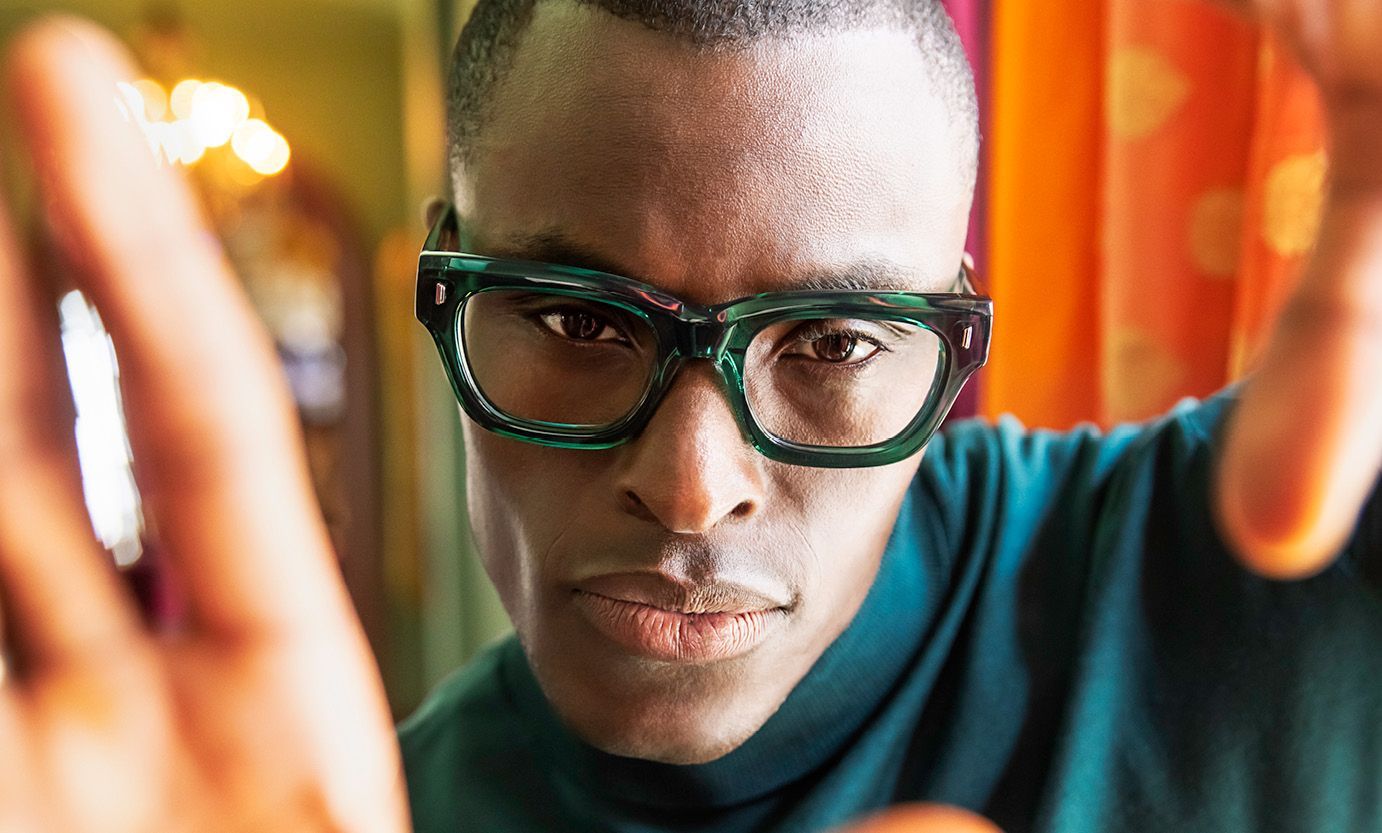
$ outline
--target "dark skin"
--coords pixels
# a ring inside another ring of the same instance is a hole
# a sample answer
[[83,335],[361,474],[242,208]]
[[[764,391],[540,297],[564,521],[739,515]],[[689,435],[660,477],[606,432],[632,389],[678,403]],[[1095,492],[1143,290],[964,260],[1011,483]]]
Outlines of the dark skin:
[[[0,828],[84,833],[161,830],[405,831],[408,827],[396,746],[377,674],[340,582],[305,472],[291,404],[270,348],[175,172],[154,165],[141,137],[112,107],[112,80],[135,74],[108,36],[71,20],[32,26],[10,47],[5,72],[58,237],[83,263],[77,279],[99,306],[119,349],[141,486],[193,604],[188,629],[176,636],[146,631],[95,543],[82,505],[50,310],[1,211],[0,218],[0,576],[12,663],[0,687]],[[676,42],[561,6],[540,13],[498,106],[475,166],[457,176],[464,208],[479,232],[478,247],[498,253],[521,237],[558,229],[624,272],[704,303],[792,285],[810,271],[868,256],[896,262],[913,288],[935,288],[958,263],[966,203],[944,124],[900,35],[845,34],[696,61]],[[662,760],[708,760],[744,741],[857,610],[916,459],[885,469],[827,473],[768,464],[743,444],[704,367],[682,377],[643,437],[626,448],[591,454],[525,447],[470,429],[472,513],[488,563],[553,702],[575,730],[602,747]],[[1227,538],[1247,566],[1278,579],[1306,575],[1326,565],[1348,533],[1382,459],[1382,180],[1377,148],[1382,145],[1382,9],[1373,0],[1261,0],[1259,9],[1316,73],[1328,103],[1334,177],[1318,250],[1231,425],[1218,471],[1216,509]],[[591,564],[638,568],[689,551],[698,563],[785,594],[787,610],[772,638],[732,663],[660,670],[618,655],[566,620],[562,586]],[[974,817],[928,811],[869,830],[978,830]],[[596,713],[597,697],[612,693],[616,720]],[[548,58],[558,49],[574,50],[561,74]],[[568,70],[600,54],[592,75]]]
[[[588,7],[542,3],[500,89],[473,165],[456,177],[479,253],[550,260],[578,249],[591,262],[704,304],[803,286],[812,276],[858,272],[860,263],[892,264],[879,287],[939,292],[950,284],[961,260],[971,193],[961,164],[963,135],[928,85],[920,53],[906,34],[892,31],[858,32],[710,58],[663,35]],[[699,363],[678,379],[648,428],[632,443],[606,451],[552,449],[509,440],[466,424],[471,518],[479,549],[547,695],[564,719],[590,743],[617,754],[677,763],[702,763],[729,752],[759,728],[854,615],[872,582],[893,519],[920,457],[882,468],[832,470],[773,463],[745,443],[707,363]],[[666,572],[704,583],[725,578],[760,588],[787,606],[771,638],[741,658],[691,665],[651,661],[619,650],[575,612],[571,587],[580,577],[615,572]],[[569,242],[564,252],[532,240],[555,235]],[[893,86],[871,83],[880,73],[909,80]]]

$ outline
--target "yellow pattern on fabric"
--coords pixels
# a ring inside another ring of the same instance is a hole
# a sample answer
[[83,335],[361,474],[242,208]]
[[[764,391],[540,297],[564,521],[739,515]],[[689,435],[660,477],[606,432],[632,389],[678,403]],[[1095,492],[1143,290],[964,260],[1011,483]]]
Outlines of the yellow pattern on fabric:
[[1105,389],[1110,413],[1113,419],[1119,421],[1143,419],[1158,412],[1164,399],[1180,388],[1187,373],[1180,359],[1161,341],[1134,327],[1126,326],[1115,330],[1108,349],[1108,360],[1105,364]]
[[1232,278],[1236,273],[1240,262],[1244,200],[1241,189],[1225,188],[1208,191],[1201,195],[1192,206],[1188,234],[1189,251],[1196,267],[1207,276],[1219,278]]
[[1124,139],[1136,139],[1150,135],[1163,125],[1188,97],[1191,89],[1188,79],[1161,53],[1141,47],[1125,47],[1114,52],[1110,59],[1108,81],[1108,118],[1113,134]]
[[1318,230],[1323,203],[1327,162],[1324,152],[1292,155],[1274,165],[1267,177],[1262,233],[1265,240],[1275,253],[1285,256],[1297,256],[1305,253],[1312,247]]

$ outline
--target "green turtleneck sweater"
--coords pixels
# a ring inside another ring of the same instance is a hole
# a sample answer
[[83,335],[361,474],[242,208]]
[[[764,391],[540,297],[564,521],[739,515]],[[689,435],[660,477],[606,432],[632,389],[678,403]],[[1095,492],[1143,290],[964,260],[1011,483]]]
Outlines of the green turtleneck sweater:
[[1382,831],[1382,609],[1376,589],[1382,564],[1382,500],[1374,493],[1347,548],[1331,568],[1309,580],[1280,584],[1249,574],[1230,557],[1211,523],[1209,492],[1217,438],[1234,390],[1203,403],[1188,401],[1159,422],[1106,432],[1028,432],[1014,420],[960,423],[933,439],[904,503],[870,593],[856,617],[765,725],[739,749],[707,765],[679,766],[622,758],[595,750],[565,729],[542,695],[515,638],[500,641],[444,683],[400,731],[414,822],[419,833],[575,831],[707,831],[781,833],[823,830],[892,803],[930,800],[968,807],[1010,831]]

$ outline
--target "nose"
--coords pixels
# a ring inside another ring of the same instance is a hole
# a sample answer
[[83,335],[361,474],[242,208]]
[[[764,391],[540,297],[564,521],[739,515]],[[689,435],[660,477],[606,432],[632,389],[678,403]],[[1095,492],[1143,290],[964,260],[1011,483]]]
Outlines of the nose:
[[623,449],[624,459],[620,476],[615,480],[622,508],[640,518],[658,523],[672,533],[690,534],[703,533],[728,520],[749,518],[758,511],[764,500],[763,458],[745,441],[720,385],[714,368],[709,362],[695,361],[683,368],[641,434]]

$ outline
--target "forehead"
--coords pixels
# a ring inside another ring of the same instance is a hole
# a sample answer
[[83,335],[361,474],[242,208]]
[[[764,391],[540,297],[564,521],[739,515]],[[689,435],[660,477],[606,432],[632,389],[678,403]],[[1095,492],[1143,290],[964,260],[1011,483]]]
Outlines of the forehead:
[[[492,94],[490,115],[474,146],[473,163],[456,177],[457,195],[479,252],[548,260],[573,250],[597,256],[594,266],[636,277],[704,304],[781,288],[862,262],[897,265],[896,289],[937,289],[951,282],[960,258],[970,197],[961,169],[960,132],[928,81],[922,55],[907,33],[882,29],[800,36],[760,42],[736,51],[711,52],[587,6],[539,2],[507,72]],[[535,240],[569,245],[534,249]]]

